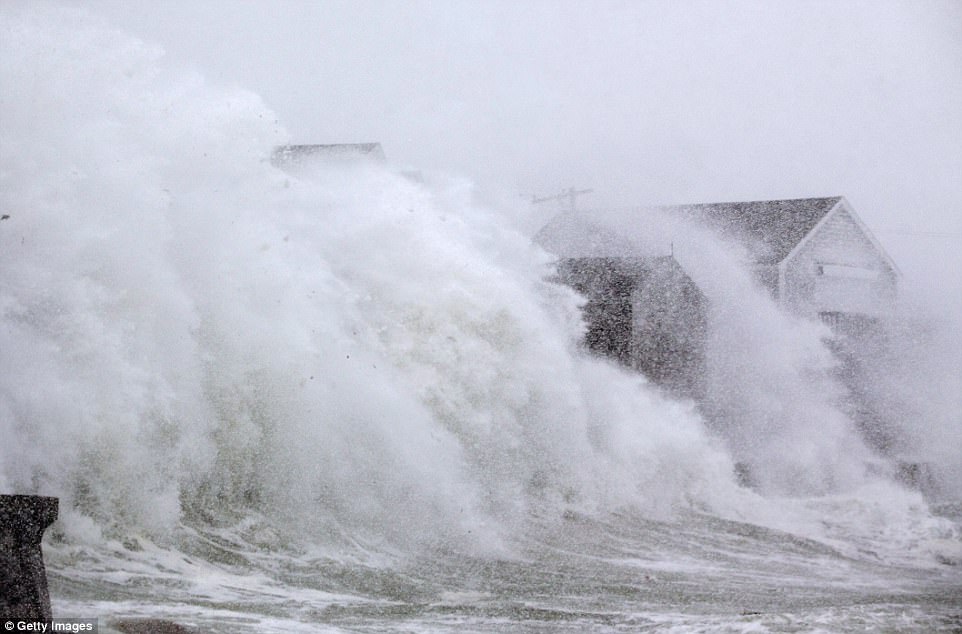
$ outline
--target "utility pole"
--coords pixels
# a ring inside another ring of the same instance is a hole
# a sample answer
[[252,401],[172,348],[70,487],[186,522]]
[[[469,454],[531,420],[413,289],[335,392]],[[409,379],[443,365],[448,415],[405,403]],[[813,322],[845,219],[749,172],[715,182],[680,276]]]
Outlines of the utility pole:
[[574,213],[576,210],[576,198],[581,195],[593,193],[593,189],[585,189],[579,190],[573,187],[571,187],[554,196],[540,197],[532,196],[532,204],[537,204],[552,201],[557,201],[562,204],[567,200],[567,211]]

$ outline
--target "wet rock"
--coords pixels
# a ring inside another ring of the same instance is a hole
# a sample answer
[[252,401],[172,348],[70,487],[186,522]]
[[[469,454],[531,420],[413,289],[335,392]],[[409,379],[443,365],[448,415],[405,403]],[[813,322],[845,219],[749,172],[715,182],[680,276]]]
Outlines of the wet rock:
[[138,618],[134,619],[123,619],[110,622],[110,627],[118,632],[125,634],[199,634],[198,630],[169,621],[161,619],[147,618]]

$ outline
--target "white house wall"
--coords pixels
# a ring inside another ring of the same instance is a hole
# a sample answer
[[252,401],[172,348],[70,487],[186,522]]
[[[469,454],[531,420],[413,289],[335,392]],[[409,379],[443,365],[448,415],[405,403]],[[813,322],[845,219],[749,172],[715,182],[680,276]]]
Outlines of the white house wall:
[[845,207],[841,205],[828,215],[801,247],[785,263],[783,299],[789,308],[801,313],[837,312],[875,315],[888,311],[895,300],[896,276],[884,257],[864,233]]

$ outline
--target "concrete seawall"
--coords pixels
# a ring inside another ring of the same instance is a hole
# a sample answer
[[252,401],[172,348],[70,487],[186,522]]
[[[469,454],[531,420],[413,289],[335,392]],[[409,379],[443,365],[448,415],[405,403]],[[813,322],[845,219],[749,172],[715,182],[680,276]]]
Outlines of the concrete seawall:
[[39,621],[50,621],[52,617],[47,581],[41,548],[41,540],[45,529],[57,519],[59,506],[58,498],[22,495],[0,495],[0,617]]

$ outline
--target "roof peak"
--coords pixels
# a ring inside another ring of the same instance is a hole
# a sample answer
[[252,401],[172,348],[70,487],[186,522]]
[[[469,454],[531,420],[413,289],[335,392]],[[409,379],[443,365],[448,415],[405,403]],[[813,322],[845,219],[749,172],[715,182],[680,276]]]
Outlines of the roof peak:
[[[746,244],[758,264],[774,264],[781,261],[843,200],[842,196],[831,197],[708,203],[637,208],[636,211],[654,211],[704,226]],[[596,218],[580,210],[574,213],[560,214],[539,232],[539,240],[570,256],[575,251],[609,255],[633,252],[630,236],[623,235],[617,224],[596,222]]]

